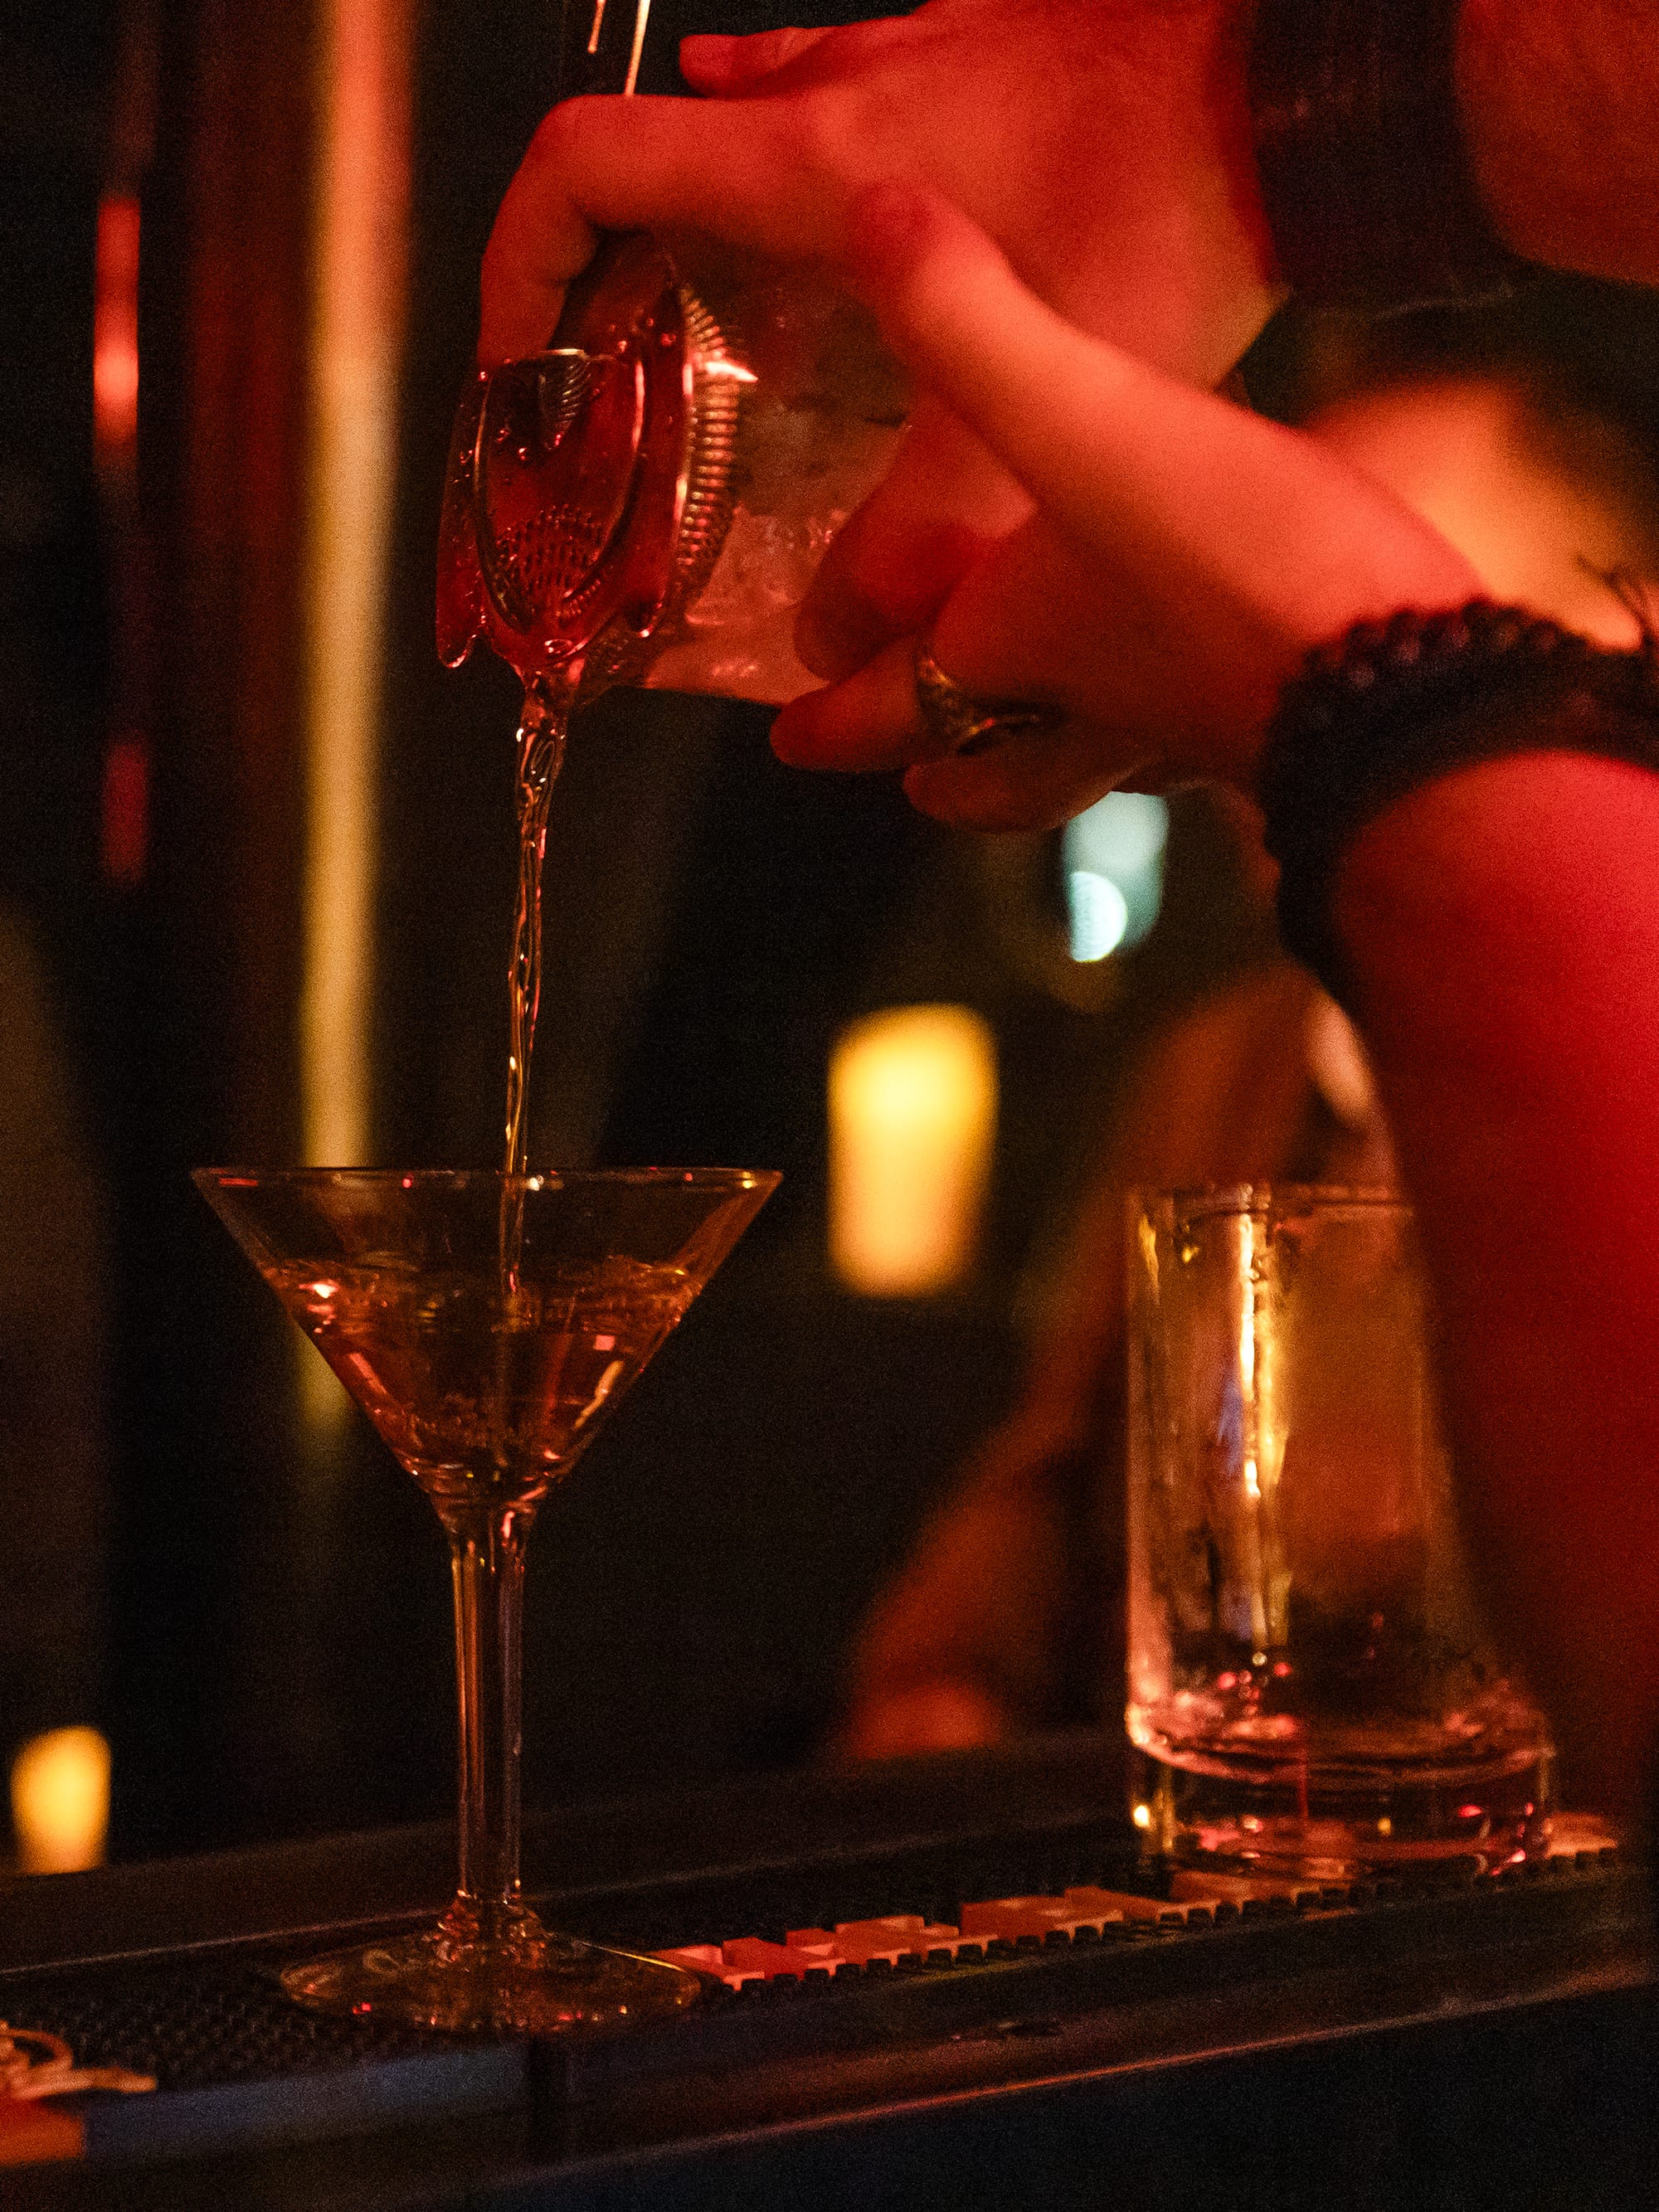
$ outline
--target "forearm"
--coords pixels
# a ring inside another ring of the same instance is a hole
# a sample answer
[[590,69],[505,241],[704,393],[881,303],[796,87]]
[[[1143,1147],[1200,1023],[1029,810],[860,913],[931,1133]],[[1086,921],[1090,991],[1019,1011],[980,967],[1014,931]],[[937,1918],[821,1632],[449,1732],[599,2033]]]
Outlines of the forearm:
[[1528,258],[1594,275],[1649,283],[1659,283],[1659,0],[1464,0],[1458,42],[1458,93],[1468,145],[1483,201],[1508,245]]
[[1335,915],[1440,1303],[1447,1402],[1476,1557],[1561,1731],[1570,1788],[1582,1801],[1632,1805],[1659,1731],[1659,904],[1653,896],[1653,856],[1659,852],[1659,777],[1600,757],[1533,754],[1465,771],[1420,789],[1372,823],[1353,846],[1340,880]]

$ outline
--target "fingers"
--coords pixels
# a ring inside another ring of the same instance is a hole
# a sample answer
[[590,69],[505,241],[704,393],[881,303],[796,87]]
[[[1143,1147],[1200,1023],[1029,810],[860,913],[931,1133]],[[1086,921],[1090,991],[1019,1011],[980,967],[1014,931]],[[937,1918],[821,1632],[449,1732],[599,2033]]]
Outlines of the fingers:
[[[927,631],[930,649],[943,669],[968,692],[988,700],[1023,699],[1112,720],[1115,702],[1107,690],[1117,667],[1119,650],[1101,639],[1098,586],[1087,564],[1075,558],[1039,520],[1033,520],[985,552],[961,578]],[[775,729],[774,745],[797,764],[831,769],[904,767],[938,756],[921,720],[914,689],[914,637],[888,642],[864,667],[784,709]]]
[[889,473],[832,540],[796,619],[795,646],[805,666],[831,680],[849,675],[892,639],[925,630],[957,580],[992,544],[1016,529],[1030,514],[1029,499],[988,448],[951,416],[924,400],[915,408],[909,429]]
[[1056,731],[1017,734],[971,757],[957,756],[913,767],[903,777],[904,792],[916,811],[957,827],[982,832],[1047,831],[1059,827],[1104,796],[1132,772],[1135,763],[1127,760],[1120,769],[1110,765],[1115,749],[1109,736],[1091,725],[1069,721]]
[[895,31],[881,21],[824,31],[788,30],[744,40],[689,40],[683,55],[691,82],[720,99],[591,97],[564,101],[544,119],[503,200],[483,261],[479,360],[488,364],[541,349],[556,325],[568,285],[592,256],[597,229],[635,228],[706,231],[728,245],[793,261],[827,258],[842,244],[850,180],[871,175],[869,134],[830,89],[848,61],[878,49]]
[[773,728],[773,749],[790,764],[846,770],[903,771],[905,792],[919,811],[962,827],[982,830],[1038,830],[1054,828],[1100,798],[1136,765],[1135,754],[1114,732],[1074,720],[1039,732],[1014,732],[971,756],[950,755],[921,720],[916,702],[914,640],[897,641],[846,682],[796,702],[781,711]]
[[[858,284],[900,356],[1008,465],[1057,533],[1097,567],[1098,616],[1110,617],[1114,597],[1172,664],[1200,634],[1212,659],[1213,707],[1236,734],[1266,673],[1354,621],[1405,605],[1455,604],[1474,586],[1469,567],[1423,519],[1312,441],[1168,377],[1066,324],[1027,290],[988,237],[941,199],[915,188],[881,185],[859,197],[849,220],[850,262]],[[1230,698],[1221,675],[1231,653],[1249,681]]]
[[773,726],[771,742],[777,757],[792,765],[839,771],[896,771],[941,755],[946,748],[929,732],[920,714],[915,681],[915,638],[896,640],[843,681],[796,700],[781,709]]
[[544,119],[499,208],[481,267],[478,360],[485,368],[538,351],[547,344],[560,316],[566,288],[591,258],[596,245],[595,232],[577,202],[569,167],[568,108],[560,108]]
[[830,34],[830,26],[814,29],[791,27],[747,35],[699,34],[682,40],[678,55],[682,76],[696,91],[715,97],[748,92],[793,64]]
[[[1090,467],[1079,486],[1079,442],[1118,428],[1127,402],[1164,387],[1166,381],[1061,319],[1024,285],[991,238],[938,195],[920,187],[885,183],[859,195],[850,212],[846,258],[851,280],[878,315],[888,342],[930,390],[998,453],[1038,502],[1054,514],[1080,513],[1093,520],[1103,468]],[[1170,402],[1199,397],[1170,384]]]
[[906,789],[921,810],[977,829],[1042,829],[1085,806],[1136,765],[1149,750],[1135,728],[1133,683],[1117,699],[1118,654],[1099,635],[1097,592],[1087,568],[1035,521],[979,559],[957,586],[933,626],[929,647],[945,671],[975,698],[1053,704],[1069,717],[1060,727],[999,737],[983,751],[953,757],[922,719],[915,684],[915,638],[895,640],[843,681],[794,702],[780,714],[773,730],[774,750],[793,764],[823,769],[907,771]]
[[848,261],[852,281],[878,316],[884,336],[921,381],[995,453],[1048,518],[1082,546],[1133,542],[1171,546],[1186,529],[1212,535],[1219,526],[1259,525],[1261,488],[1284,471],[1289,434],[1208,392],[1182,384],[1065,321],[1026,287],[988,235],[938,195],[919,187],[884,184],[859,195],[849,215]]
[[568,285],[591,257],[599,229],[672,227],[707,231],[733,246],[796,260],[827,255],[840,239],[845,199],[826,185],[791,134],[785,103],[717,103],[684,99],[606,97],[567,100],[544,119],[501,204],[484,258],[481,290],[480,361],[488,365],[541,349],[556,325]]

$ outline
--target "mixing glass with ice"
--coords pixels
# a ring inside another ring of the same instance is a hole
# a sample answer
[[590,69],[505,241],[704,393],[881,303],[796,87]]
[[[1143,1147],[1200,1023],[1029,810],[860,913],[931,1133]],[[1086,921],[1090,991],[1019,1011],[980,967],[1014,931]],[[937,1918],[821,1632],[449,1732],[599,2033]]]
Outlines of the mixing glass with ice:
[[453,666],[481,635],[524,677],[569,668],[582,702],[617,682],[783,703],[811,684],[792,647],[793,618],[829,541],[884,471],[903,427],[908,392],[868,318],[844,296],[783,270],[698,260],[696,289],[685,280],[684,255],[639,234],[611,238],[571,293],[549,352],[477,373],[458,415],[446,488],[439,564],[439,652]]
[[[797,272],[717,257],[708,245],[612,234],[572,289],[548,352],[477,373],[458,415],[447,482],[439,558],[438,638],[441,658],[457,665],[482,636],[527,681],[549,682],[581,703],[617,682],[782,703],[811,686],[791,643],[794,615],[829,541],[886,471],[905,422],[909,392],[869,317],[848,298]],[[568,0],[561,76],[565,94],[633,93],[650,0]]]

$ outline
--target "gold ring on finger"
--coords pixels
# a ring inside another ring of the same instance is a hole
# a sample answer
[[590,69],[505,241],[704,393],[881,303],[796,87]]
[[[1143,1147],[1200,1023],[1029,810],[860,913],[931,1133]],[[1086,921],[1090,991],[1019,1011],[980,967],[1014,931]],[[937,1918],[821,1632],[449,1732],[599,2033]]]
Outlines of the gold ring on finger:
[[915,686],[921,716],[930,734],[952,754],[968,757],[985,750],[1010,736],[1058,727],[1065,717],[1057,708],[1030,702],[989,702],[974,697],[940,667],[926,642],[918,641],[915,655]]

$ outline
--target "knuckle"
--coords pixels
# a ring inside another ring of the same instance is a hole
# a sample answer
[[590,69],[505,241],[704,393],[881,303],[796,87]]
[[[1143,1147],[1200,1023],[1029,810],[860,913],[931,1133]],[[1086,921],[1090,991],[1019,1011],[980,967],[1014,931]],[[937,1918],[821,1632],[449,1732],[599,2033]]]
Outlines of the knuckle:
[[589,100],[579,98],[563,101],[546,113],[534,133],[526,157],[526,167],[532,165],[538,173],[553,176],[568,175],[580,165],[581,149],[591,122],[592,104]]
[[800,93],[791,101],[787,135],[795,161],[822,180],[844,183],[853,172],[855,134],[851,128],[847,101],[836,87],[819,87]]
[[790,62],[801,49],[804,34],[797,29],[783,28],[760,33],[746,44],[742,54],[747,74],[757,79],[770,75]]

